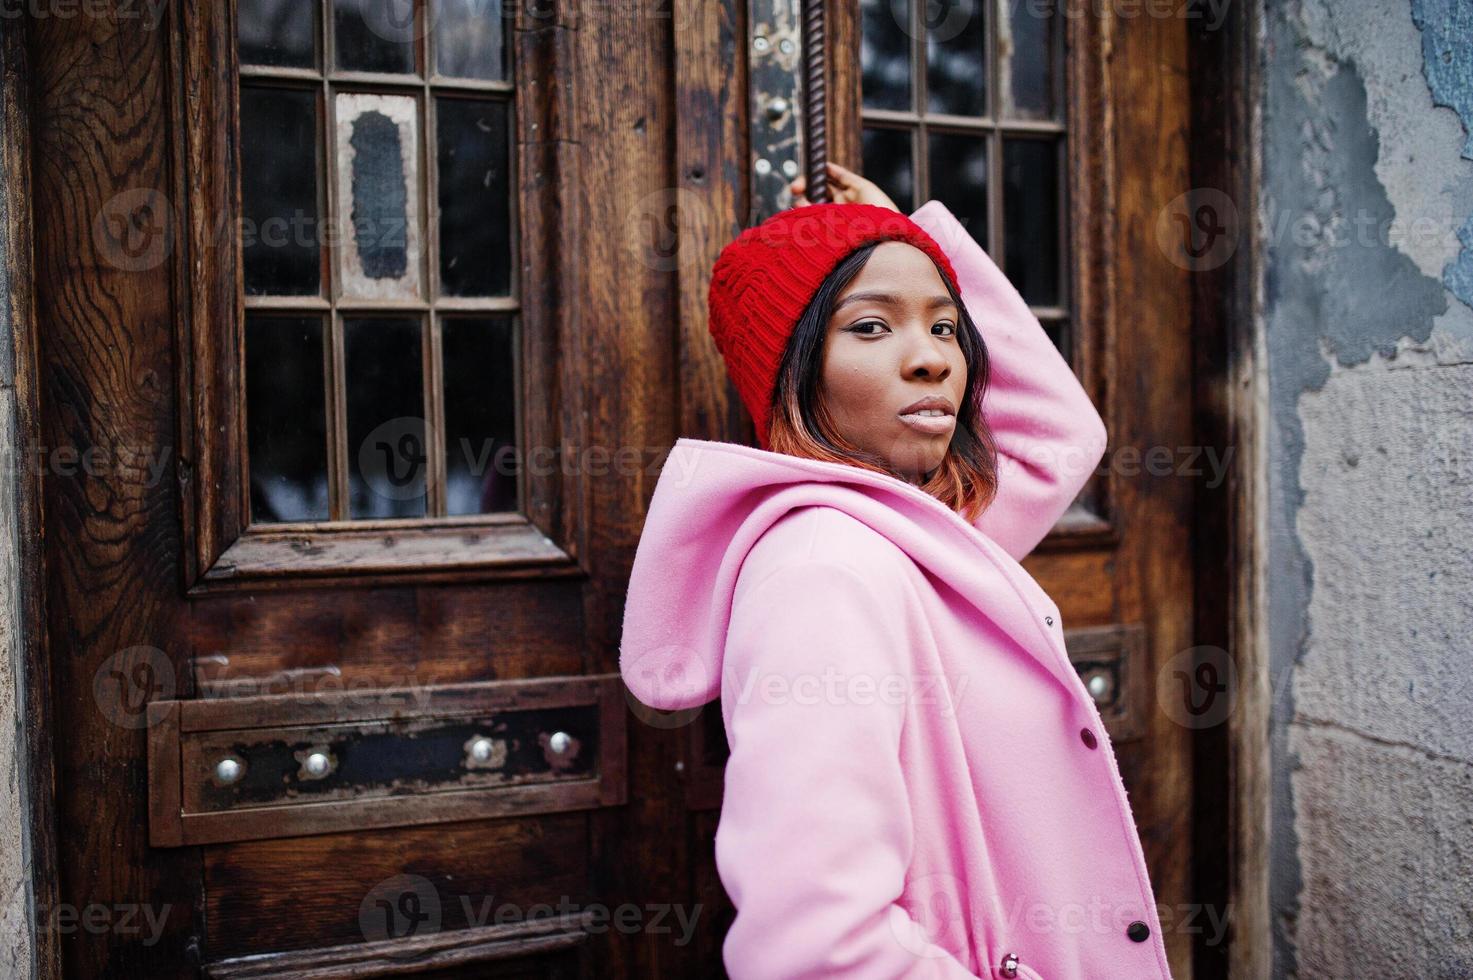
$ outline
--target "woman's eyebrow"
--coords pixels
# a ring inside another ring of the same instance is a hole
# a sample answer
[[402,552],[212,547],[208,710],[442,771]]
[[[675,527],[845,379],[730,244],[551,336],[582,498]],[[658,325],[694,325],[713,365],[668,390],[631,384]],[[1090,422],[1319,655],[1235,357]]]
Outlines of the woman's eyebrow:
[[[834,308],[834,313],[851,303],[863,301],[871,301],[894,305],[898,305],[900,301],[896,294],[880,292],[863,292],[850,295],[838,302]],[[934,309],[945,306],[956,307],[955,301],[949,295],[938,295],[930,298],[926,303],[927,309]]]

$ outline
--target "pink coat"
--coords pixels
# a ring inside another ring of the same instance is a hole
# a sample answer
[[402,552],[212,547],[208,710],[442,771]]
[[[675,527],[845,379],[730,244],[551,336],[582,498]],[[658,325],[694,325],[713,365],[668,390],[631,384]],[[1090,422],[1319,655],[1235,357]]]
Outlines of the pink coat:
[[999,447],[999,495],[974,526],[929,494],[884,474],[721,442],[678,439],[660,474],[631,574],[620,668],[630,692],[651,707],[680,710],[720,699],[731,750],[715,847],[718,872],[738,912],[723,947],[732,978],[1019,977],[1048,980],[1143,980],[1170,977],[1151,881],[1111,745],[1093,701],[1066,656],[1060,610],[1019,563],[1063,514],[1103,455],[1107,431],[1087,395],[1011,283],[943,205],[932,200],[911,216],[945,248],[992,357],[992,383],[983,406]]

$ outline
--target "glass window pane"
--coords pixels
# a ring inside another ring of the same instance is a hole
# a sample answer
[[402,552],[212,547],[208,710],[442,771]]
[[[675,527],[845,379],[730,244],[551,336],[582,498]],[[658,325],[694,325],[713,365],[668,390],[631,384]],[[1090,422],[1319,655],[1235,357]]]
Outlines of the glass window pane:
[[418,102],[414,97],[349,93],[336,96],[336,146],[339,222],[344,231],[338,251],[342,295],[352,298],[383,299],[415,299],[421,297],[421,258]]
[[446,294],[460,296],[509,295],[511,278],[511,228],[509,165],[509,118],[507,101],[440,98],[436,103],[439,227],[439,260],[442,289]]
[[1046,332],[1065,359],[1072,363],[1072,341],[1069,320],[1043,320],[1042,324]]
[[317,97],[314,91],[242,85],[240,92],[242,235],[245,292],[251,295],[317,295],[321,290],[321,266],[318,238],[317,133]]
[[1027,4],[1009,6],[1011,17],[1005,30],[1012,31],[998,53],[1002,60],[1002,114],[1005,118],[1056,119],[1061,112],[1063,79],[1062,24],[1052,0],[1031,0]]
[[[415,69],[414,45],[417,38],[417,28],[413,0],[333,0],[336,65],[340,70],[391,73],[413,73]],[[310,0],[297,0],[305,4]]]
[[907,130],[867,127],[863,130],[862,151],[864,176],[873,181],[892,198],[900,209],[907,214],[914,209],[915,189],[911,131]]
[[258,523],[328,519],[329,507],[326,455],[325,393],[322,321],[314,317],[246,316],[246,361],[245,372],[251,520]]
[[426,478],[428,463],[425,435],[421,327],[416,318],[346,318],[343,325],[349,508],[351,518],[423,517],[426,513]]
[[444,319],[442,325],[447,513],[452,516],[518,510],[517,483],[516,377],[513,348],[513,320],[509,317]]
[[238,47],[240,62],[246,64],[303,68],[314,68],[316,64],[315,2],[300,0],[238,0]]
[[911,82],[911,59],[912,45],[910,0],[861,0],[862,27],[861,46],[861,62],[863,105],[868,108],[907,110],[912,107]]
[[972,116],[986,115],[986,89],[987,67],[983,0],[933,0],[924,7],[927,47],[927,103],[930,112]]
[[507,76],[504,53],[505,29],[508,23],[500,0],[433,0],[435,69],[441,76],[490,80],[505,80]]
[[1004,141],[1004,183],[1003,187],[1005,260],[1004,270],[1029,305],[1056,305],[1060,302],[1059,289],[1060,254],[1059,221],[1058,143],[1054,140],[1009,139]]
[[942,201],[977,241],[986,246],[989,240],[988,225],[988,166],[987,143],[985,137],[968,134],[938,133],[929,134],[929,155],[930,197]]

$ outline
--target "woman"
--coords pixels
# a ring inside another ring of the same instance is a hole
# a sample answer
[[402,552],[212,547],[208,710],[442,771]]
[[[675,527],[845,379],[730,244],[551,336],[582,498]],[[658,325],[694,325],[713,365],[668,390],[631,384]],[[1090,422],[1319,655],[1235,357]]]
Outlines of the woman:
[[1059,609],[1018,563],[1062,515],[1103,455],[1107,432],[1084,391],[1014,287],[940,202],[930,201],[907,219],[878,188],[842,167],[828,169],[836,203],[798,206],[742,233],[718,258],[710,288],[711,332],[755,425],[759,447],[680,438],[659,477],[630,578],[620,668],[632,695],[656,709],[694,708],[719,696],[731,751],[716,842],[717,870],[738,911],[722,951],[731,977],[1024,977],[1049,980],[1139,980],[1170,976],[1144,857],[1108,737],[1094,704],[1066,657]]

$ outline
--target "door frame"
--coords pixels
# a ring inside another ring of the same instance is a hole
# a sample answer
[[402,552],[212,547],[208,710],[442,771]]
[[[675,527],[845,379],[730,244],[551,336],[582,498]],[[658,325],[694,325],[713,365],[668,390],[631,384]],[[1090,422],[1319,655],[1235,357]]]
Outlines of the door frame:
[[[1268,432],[1263,395],[1268,387],[1262,350],[1262,254],[1255,221],[1261,161],[1257,152],[1262,84],[1257,6],[1234,3],[1218,31],[1191,29],[1192,184],[1220,189],[1238,204],[1238,245],[1229,262],[1193,277],[1194,409],[1201,444],[1233,448],[1226,479],[1217,491],[1198,494],[1195,516],[1206,532],[1197,540],[1196,636],[1223,638],[1237,670],[1236,702],[1228,723],[1198,732],[1193,769],[1225,778],[1198,780],[1195,827],[1196,892],[1232,912],[1227,951],[1199,949],[1194,966],[1198,977],[1265,977],[1272,959],[1268,898],[1269,714],[1271,709],[1264,560]],[[32,958],[38,978],[60,978],[61,962],[56,932],[44,926],[58,897],[51,674],[45,628],[45,574],[40,545],[44,525],[40,470],[19,465],[14,470],[16,555],[15,698],[22,725],[18,747],[30,895]],[[27,71],[28,19],[0,24],[0,105],[8,137],[0,148],[3,163],[5,299],[13,349],[14,459],[29,461],[40,446],[37,332],[31,240],[31,73]],[[689,30],[675,57],[695,56],[708,39],[721,48],[718,5],[676,2],[698,13],[708,32]],[[830,124],[844,140],[857,140],[857,121],[832,112]],[[709,187],[705,175],[679,169],[680,186],[703,194]],[[708,384],[712,364],[692,371]],[[704,229],[717,239],[723,229]],[[1224,584],[1220,570],[1232,569]]]

